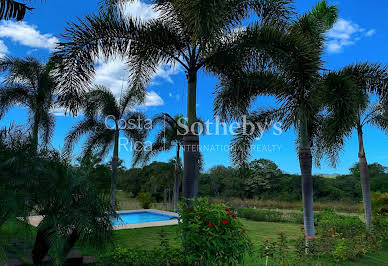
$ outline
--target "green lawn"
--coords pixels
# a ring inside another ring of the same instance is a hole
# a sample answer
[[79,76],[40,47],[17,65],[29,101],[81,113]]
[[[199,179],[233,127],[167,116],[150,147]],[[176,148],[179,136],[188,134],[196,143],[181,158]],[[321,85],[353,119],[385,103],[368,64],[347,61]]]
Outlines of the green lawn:
[[[112,242],[107,245],[104,250],[97,250],[93,248],[84,246],[77,246],[83,253],[83,255],[90,255],[94,256],[103,254],[111,249],[115,246],[126,247],[140,247],[144,249],[151,249],[159,246],[160,240],[160,233],[162,229],[165,233],[170,241],[171,246],[178,246],[180,240],[176,230],[177,226],[167,226],[163,227],[156,227],[136,229],[122,230],[114,231]],[[0,243],[7,244],[8,257],[26,257],[24,253],[32,248],[34,237],[36,233],[35,229],[28,226],[17,220],[10,220],[0,228]],[[242,223],[246,226],[247,232],[256,248],[262,243],[267,236],[272,241],[277,240],[279,231],[284,231],[289,237],[290,241],[295,240],[301,233],[298,224],[275,223],[259,222],[242,219]],[[355,263],[351,262],[343,264],[347,266],[368,265],[388,265],[388,247],[383,251],[367,256]],[[26,244],[23,248],[16,248],[11,245],[9,245],[10,241],[14,241],[18,239],[24,239]]]

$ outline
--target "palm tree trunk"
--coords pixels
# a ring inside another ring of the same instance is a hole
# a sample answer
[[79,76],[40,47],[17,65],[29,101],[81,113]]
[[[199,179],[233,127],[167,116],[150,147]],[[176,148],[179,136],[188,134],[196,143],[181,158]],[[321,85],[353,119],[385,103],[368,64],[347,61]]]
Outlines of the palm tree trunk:
[[304,216],[304,222],[305,232],[307,237],[315,237],[314,226],[314,218],[313,195],[313,191],[312,168],[312,156],[311,152],[310,143],[307,131],[307,124],[300,129],[301,143],[299,149],[299,158],[301,173],[302,193]]
[[119,130],[117,129],[115,134],[114,147],[113,155],[112,160],[112,174],[111,187],[110,202],[112,207],[115,208],[116,202],[116,197],[117,177],[118,159],[118,150],[119,134]]
[[366,227],[367,231],[369,231],[371,227],[372,212],[371,201],[370,191],[369,176],[368,166],[365,153],[363,139],[363,134],[362,127],[358,126],[357,130],[358,134],[359,149],[358,158],[359,156],[360,177],[363,199],[364,209],[366,220]]
[[177,144],[176,157],[175,172],[175,176],[173,192],[173,209],[175,213],[177,210],[177,204],[179,196],[179,189],[180,185],[179,172],[180,152],[180,146],[181,145]]
[[50,227],[42,228],[38,229],[34,245],[32,252],[32,256],[34,265],[40,265],[42,262],[45,256],[47,255],[50,248],[49,237],[54,233],[53,228],[49,226]]
[[183,189],[183,193],[184,197],[188,199],[197,197],[198,187],[198,157],[199,141],[199,137],[196,133],[191,131],[191,126],[195,123],[197,119],[196,112],[196,98],[197,76],[197,71],[190,71],[188,74],[188,88],[187,109],[188,125],[190,132],[183,137],[184,147],[184,166]]
[[39,126],[39,122],[38,115],[35,115],[34,118],[32,132],[32,146],[35,153],[37,152],[38,148],[38,140]]

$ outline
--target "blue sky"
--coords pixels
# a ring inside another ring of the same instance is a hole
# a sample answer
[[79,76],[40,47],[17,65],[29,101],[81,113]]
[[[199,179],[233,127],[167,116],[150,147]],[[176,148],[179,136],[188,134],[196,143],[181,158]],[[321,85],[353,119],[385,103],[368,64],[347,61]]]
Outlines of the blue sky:
[[[348,64],[367,61],[388,64],[388,55],[386,51],[388,40],[388,22],[386,15],[388,8],[388,1],[379,1],[343,0],[330,3],[336,3],[340,11],[340,18],[335,26],[328,34],[328,42],[324,57],[326,69],[338,69]],[[20,23],[7,21],[0,22],[0,55],[23,57],[29,55],[34,56],[45,61],[63,32],[67,22],[74,22],[77,18],[97,11],[97,0],[89,0],[79,1],[74,0],[60,1],[49,0],[42,4],[38,0],[34,3],[36,8],[31,14],[27,14],[26,19]],[[180,67],[172,69],[167,66],[161,66],[148,89],[149,94],[145,105],[137,108],[144,111],[150,117],[159,112],[166,112],[172,114],[185,113],[186,105],[186,85],[185,74]],[[299,173],[299,165],[295,148],[295,135],[293,131],[285,132],[278,136],[274,135],[274,131],[270,130],[263,138],[255,143],[257,150],[253,152],[252,159],[259,158],[267,158],[277,163],[282,170],[289,173]],[[104,85],[112,89],[118,95],[122,86],[125,86],[127,70],[121,60],[116,58],[106,62],[102,60],[97,62],[95,83]],[[388,165],[388,137],[376,128],[368,127],[365,130],[365,143],[368,161]],[[214,89],[218,81],[207,74],[200,74],[199,79],[197,97],[197,114],[204,120],[213,119],[212,106],[214,96]],[[206,145],[213,145],[214,151],[204,152],[205,170],[217,164],[230,165],[229,155],[227,151],[218,149],[222,146],[229,144],[231,136],[203,136],[200,143]],[[342,153],[336,170],[323,162],[321,169],[314,168],[314,173],[347,173],[349,168],[357,161],[357,141],[353,133]],[[59,148],[63,147],[63,141],[64,137],[73,124],[80,118],[76,118],[63,116],[61,110],[56,110],[56,128],[52,146]],[[27,110],[22,108],[14,108],[0,120],[0,126],[8,125],[13,121],[17,124],[25,124],[27,119]],[[155,13],[142,3],[139,2],[127,7],[128,12],[145,19],[155,17]],[[296,0],[296,8],[300,13],[309,9],[317,2],[308,0]],[[120,156],[129,167],[131,160],[131,154],[122,149]],[[167,161],[174,156],[174,152],[165,152],[154,160]],[[259,99],[258,103],[262,105],[268,105],[271,101],[267,99]],[[77,154],[82,143],[75,149]]]

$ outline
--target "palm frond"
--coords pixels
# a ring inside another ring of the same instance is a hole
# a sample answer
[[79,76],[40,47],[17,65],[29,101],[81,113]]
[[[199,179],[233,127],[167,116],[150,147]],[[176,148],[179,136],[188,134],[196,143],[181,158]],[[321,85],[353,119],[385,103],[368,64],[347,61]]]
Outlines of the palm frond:
[[23,20],[25,16],[27,10],[31,11],[33,8],[29,7],[24,3],[19,2],[12,0],[1,0],[0,3],[0,20],[4,20],[15,19],[19,21]]
[[136,27],[134,21],[128,20],[126,21],[114,18],[107,18],[100,15],[98,16],[87,16],[84,20],[80,20],[76,23],[69,24],[65,32],[62,36],[62,41],[57,46],[57,50],[55,54],[61,59],[54,74],[58,82],[61,89],[59,99],[62,104],[72,112],[76,112],[81,105],[80,99],[83,93],[89,89],[91,80],[94,76],[95,70],[94,62],[101,55],[107,58],[119,54],[125,56],[129,48],[132,33]]
[[69,153],[72,151],[74,144],[83,136],[81,135],[89,134],[95,131],[101,131],[105,129],[105,125],[101,122],[98,121],[94,119],[86,119],[79,122],[75,125],[72,128],[68,133],[65,139],[65,144],[64,149],[65,153]]
[[116,120],[120,119],[120,112],[119,107],[113,94],[110,90],[102,86],[96,86],[93,90],[89,92],[85,95],[85,109],[84,107],[85,116],[90,119],[96,116],[104,116],[102,117],[114,116],[115,121]]
[[250,150],[252,145],[254,141],[264,133],[268,128],[269,122],[274,121],[277,119],[282,118],[282,109],[267,109],[269,110],[264,110],[253,112],[246,117],[246,123],[241,126],[237,129],[234,137],[231,142],[231,152],[230,154],[232,162],[237,165],[244,165],[248,161],[250,154]]
[[97,153],[99,157],[103,158],[104,157],[105,157],[112,147],[114,139],[114,132],[110,129],[104,127],[104,128],[96,130],[89,134],[83,148],[84,154],[85,154],[92,151]]
[[0,93],[0,118],[5,114],[12,105],[19,104],[28,105],[30,98],[29,88],[26,87],[22,85],[18,85],[20,86],[11,87],[7,87],[1,88]]

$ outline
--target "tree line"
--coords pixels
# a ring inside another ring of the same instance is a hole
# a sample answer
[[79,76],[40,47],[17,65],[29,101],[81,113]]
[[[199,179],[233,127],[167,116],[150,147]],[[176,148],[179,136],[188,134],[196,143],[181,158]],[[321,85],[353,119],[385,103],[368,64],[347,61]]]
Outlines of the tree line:
[[[285,173],[272,161],[265,159],[252,160],[245,169],[229,166],[218,165],[211,168],[208,171],[199,173],[199,195],[202,197],[214,197],[226,199],[234,198],[247,199],[272,200],[285,201],[300,201],[302,196],[300,182],[301,176],[296,174],[289,174]],[[155,201],[164,201],[172,198],[168,196],[173,190],[175,172],[175,161],[165,162],[154,162],[142,168],[138,168],[128,169],[122,168],[119,173],[119,183],[118,187],[124,191],[130,193],[134,196],[141,192],[147,192],[151,193]],[[313,176],[314,199],[321,201],[340,201],[353,204],[362,202],[362,192],[359,180],[360,176],[359,164],[357,162],[353,167],[349,169],[349,174],[332,176],[322,174]],[[371,191],[386,193],[388,192],[388,168],[376,163],[367,165],[370,173]],[[109,176],[101,174],[98,178],[102,180],[109,180]],[[105,165],[108,171],[109,166]]]

